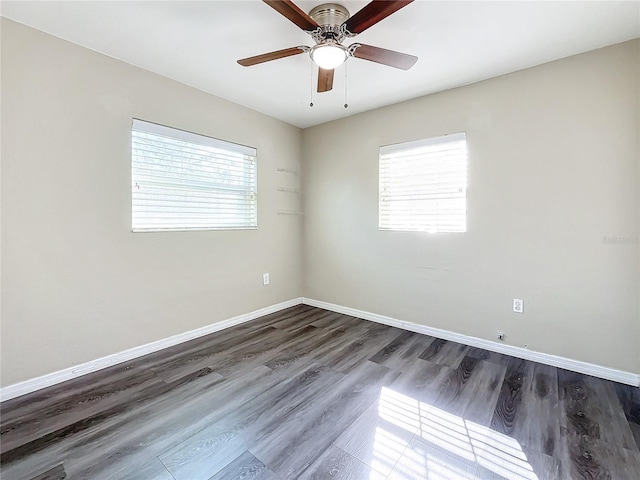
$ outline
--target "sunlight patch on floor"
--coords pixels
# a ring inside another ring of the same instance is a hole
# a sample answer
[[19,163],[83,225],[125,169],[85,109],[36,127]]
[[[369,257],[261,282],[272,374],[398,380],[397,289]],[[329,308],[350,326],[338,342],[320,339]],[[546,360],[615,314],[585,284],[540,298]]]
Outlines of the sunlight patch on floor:
[[[379,469],[384,465],[387,469],[402,451],[402,455],[389,479],[423,480],[480,480],[476,475],[478,468],[483,468],[500,476],[514,480],[539,480],[518,442],[509,436],[494,431],[489,428],[469,421],[428,404],[385,387],[381,391],[378,406],[378,417],[384,421],[376,429],[373,446],[372,468]],[[410,444],[385,430],[384,426],[385,422],[416,434]]]

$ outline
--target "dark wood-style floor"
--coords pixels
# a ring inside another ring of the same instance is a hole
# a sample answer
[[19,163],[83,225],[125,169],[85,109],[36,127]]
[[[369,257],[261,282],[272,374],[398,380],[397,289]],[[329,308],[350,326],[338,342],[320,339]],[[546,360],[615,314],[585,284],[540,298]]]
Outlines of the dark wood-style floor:
[[1,460],[3,480],[40,479],[245,480],[308,479],[518,479],[593,479],[640,480],[640,389],[409,332],[302,305],[123,364],[3,403],[1,414]]

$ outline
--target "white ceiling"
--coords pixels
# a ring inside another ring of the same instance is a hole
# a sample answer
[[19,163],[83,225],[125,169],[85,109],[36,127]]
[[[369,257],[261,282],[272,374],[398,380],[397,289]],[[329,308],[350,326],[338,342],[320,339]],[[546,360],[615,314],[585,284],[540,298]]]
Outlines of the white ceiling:
[[[640,37],[640,1],[563,1],[557,2],[415,1],[345,44],[357,41],[418,56],[419,60],[411,70],[404,71],[353,58],[346,63],[348,110],[343,107],[345,95],[345,66],[337,68],[333,91],[321,94],[315,93],[315,72],[308,56],[303,54],[250,67],[238,66],[237,59],[313,42],[308,35],[261,1],[235,1],[1,1],[0,10],[3,16],[264,113],[300,127],[305,127],[518,70],[586,51]],[[341,2],[353,14],[369,2],[354,0]],[[297,5],[307,12],[324,1],[297,1]],[[314,108],[309,107],[312,87]]]

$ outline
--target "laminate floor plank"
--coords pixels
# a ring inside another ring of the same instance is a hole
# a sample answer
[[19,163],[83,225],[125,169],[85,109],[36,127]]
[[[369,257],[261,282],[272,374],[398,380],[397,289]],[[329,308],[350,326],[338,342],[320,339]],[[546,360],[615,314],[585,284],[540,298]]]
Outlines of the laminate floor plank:
[[67,475],[65,470],[63,464],[59,464],[43,473],[36,476],[30,480],[63,480],[67,478]]
[[184,378],[207,371],[214,371],[209,360],[205,358],[204,360],[197,360],[172,368],[151,368],[150,371],[154,373],[155,376],[165,383],[171,383]]
[[514,435],[514,431],[519,428],[518,420],[521,418],[527,419],[525,410],[520,408],[523,403],[523,398],[531,386],[533,373],[529,365],[525,360],[517,359],[512,359],[507,362],[505,375],[491,422],[491,429],[497,432],[510,436]]
[[[129,378],[136,378],[143,372],[153,371],[158,378],[168,382],[207,367],[209,362],[203,361],[215,354],[233,347],[240,348],[238,344],[253,341],[264,333],[277,330],[267,325],[246,334],[239,333],[240,326],[232,327],[206,336],[153,353],[132,361],[123,363],[122,372],[117,372],[122,376]],[[102,370],[88,376],[99,375],[94,384],[110,384],[117,380],[108,378],[102,379]],[[73,397],[80,394],[71,389],[66,396]],[[71,382],[85,378],[81,377]],[[60,394],[64,396],[64,391]]]
[[507,355],[495,352],[488,351],[488,350],[476,347],[469,347],[465,354],[466,356],[480,360],[503,365],[507,365],[509,361],[516,357],[511,357]]
[[51,404],[40,410],[34,411],[17,418],[13,422],[3,419],[2,432],[2,455],[23,445],[27,444],[47,435],[63,430],[87,418],[108,414],[108,412],[120,413],[130,403],[154,391],[160,382],[153,372],[144,372],[134,377],[124,377],[116,381],[87,390],[75,396],[68,397],[60,396],[59,402]]
[[208,480],[279,480],[279,477],[269,470],[265,465],[252,455],[249,451],[246,451],[235,459],[219,472]]
[[474,473],[477,468],[473,462],[434,446],[417,438],[414,438],[393,469],[391,473],[387,478],[391,480],[430,480],[434,479],[451,480],[476,480]]
[[162,371],[173,372],[183,369],[189,370],[203,368],[207,366],[214,368],[218,367],[217,362],[223,361],[228,357],[241,355],[247,350],[259,351],[281,343],[283,338],[286,338],[286,333],[270,326],[265,326],[253,332],[249,333],[238,338],[223,342],[218,342],[202,345],[196,350],[191,349],[182,355],[176,354],[171,356],[167,361],[159,363],[151,367],[155,371]]
[[615,389],[635,440],[637,448],[640,449],[640,388],[637,388],[617,383],[613,385]]
[[[79,409],[87,415],[80,417],[71,414],[66,417],[72,423],[62,426],[57,430],[47,433],[43,432],[41,436],[33,439],[33,433],[31,429],[26,432],[25,442],[3,452],[1,458],[3,463],[15,461],[27,455],[31,455],[52,445],[60,446],[60,441],[67,438],[71,439],[80,434],[101,428],[105,430],[105,426],[115,422],[117,423],[143,409],[155,404],[164,399],[171,398],[171,393],[180,390],[184,386],[192,382],[202,389],[208,389],[223,378],[219,375],[207,370],[170,383],[161,382],[135,395],[131,395],[123,399],[119,397],[117,403],[111,403],[109,408],[103,409],[96,413],[88,414],[86,409]],[[195,381],[204,378],[204,383]]]
[[[492,363],[474,359],[470,357],[465,357],[460,364],[449,376],[436,401],[435,406],[451,414],[480,425],[489,425],[491,421],[506,371],[506,367]],[[477,401],[478,392],[482,392],[483,399],[482,403]]]
[[142,466],[133,470],[121,477],[121,480],[136,480],[140,479],[151,480],[175,480],[174,478],[158,458],[154,458],[153,460]]
[[206,358],[234,347],[239,349],[243,343],[253,343],[263,335],[276,330],[270,325],[284,319],[297,319],[313,308],[306,305],[300,305],[270,314],[250,322],[231,327],[202,337],[191,341],[186,344],[180,344],[142,358],[148,368],[152,368],[156,371],[172,371],[177,368],[188,365],[194,362],[205,360],[191,370],[197,370],[207,365]]
[[622,449],[610,451],[610,455],[607,460],[608,467],[612,473],[612,479],[640,479],[640,454],[636,451],[622,448]]
[[243,339],[207,347],[184,357],[175,359],[169,364],[161,364],[158,368],[169,373],[170,378],[176,375],[183,375],[187,372],[204,368],[210,368],[224,376],[229,376],[234,370],[251,368],[264,363],[269,357],[292,341],[300,341],[302,336],[307,334],[315,327],[309,327],[304,331],[296,333],[287,332],[270,326],[266,326],[256,334],[246,335]]
[[[550,478],[570,478],[569,463],[565,460],[567,456],[566,448],[560,433],[560,409],[557,384],[557,373],[555,368],[511,357],[508,363],[505,377],[491,423],[491,430],[501,439],[499,443],[493,442],[495,447],[517,459],[526,461],[530,466],[519,465],[526,470],[530,467]],[[532,423],[531,418],[537,419]]]
[[332,312],[324,310],[313,309],[301,313],[293,317],[286,317],[276,322],[269,324],[275,328],[291,331],[294,331],[303,326],[311,325],[317,328],[314,322],[318,321],[318,322],[325,318],[334,316],[336,314]]
[[[276,418],[280,422],[302,407],[311,403],[327,389],[345,376],[322,366],[316,366],[298,374],[290,370],[287,375],[293,377],[276,384],[240,405],[233,410],[215,419],[210,425],[163,454],[160,459],[177,480],[194,480],[207,479],[225,467],[229,461],[252,446],[256,430],[265,428]],[[285,372],[279,371],[280,376]]]
[[29,418],[41,411],[52,411],[58,408],[63,408],[69,398],[91,397],[96,390],[101,390],[105,386],[127,382],[129,378],[137,376],[146,370],[140,366],[134,367],[127,362],[122,364],[111,367],[74,379],[25,395],[5,401],[0,404],[0,414],[2,418],[2,428],[18,419],[27,423]]
[[470,347],[450,341],[439,339],[434,339],[428,346],[419,356],[418,358],[453,368],[457,368],[462,360],[465,356]]
[[377,480],[388,478],[412,480],[478,479],[555,480],[583,479],[638,480],[640,473],[640,389],[586,376],[304,305],[299,305],[0,404],[0,465],[2,480],[134,480],[204,480],[237,478],[267,480],[323,478]]
[[382,349],[375,353],[369,360],[388,367],[389,368],[401,371],[416,361],[421,354],[428,348],[436,338],[411,332],[402,332],[391,342]]
[[249,345],[237,350],[228,352],[224,355],[216,356],[213,360],[212,368],[217,372],[226,377],[231,377],[237,372],[241,372],[252,367],[266,364],[281,354],[282,351],[290,346],[294,348],[300,343],[302,343],[307,339],[317,338],[316,327],[308,325],[295,332],[288,332],[280,329],[279,334],[274,334],[270,336],[265,336],[261,342]]
[[[615,390],[614,383],[610,381],[597,379],[583,374],[580,380],[575,383],[580,388],[583,384],[588,391],[584,404],[579,397],[580,393],[575,390],[567,392],[572,385],[567,386],[565,374],[564,376],[564,390],[565,407],[578,408],[582,405],[587,406],[589,411],[593,411],[595,417],[600,414],[598,421],[600,440],[613,448],[618,446],[630,451],[639,451]],[[578,398],[575,402],[569,400]],[[578,393],[578,397],[573,394]]]
[[207,479],[215,475],[229,465],[233,459],[242,454],[250,445],[250,439],[243,430],[230,423],[221,422],[212,427],[205,430],[208,434],[206,438],[197,437],[198,447],[193,449],[186,445],[179,444],[178,448],[170,450],[168,454],[161,456],[161,460],[165,464],[167,469],[176,480],[190,480]]
[[[271,313],[255,319],[249,322],[239,324],[200,338],[207,342],[216,341],[220,333],[227,332],[232,336],[238,337],[243,334],[258,329],[269,326],[281,320],[297,317],[316,310],[315,308],[304,304],[301,304]],[[231,338],[226,336],[226,339]]]
[[333,329],[320,329],[315,337],[298,343],[294,345],[287,345],[269,360],[265,362],[266,366],[272,369],[285,368],[297,363],[311,363],[324,356],[330,355],[333,350],[343,347],[353,340],[353,334],[342,328],[337,327]]
[[255,433],[256,444],[249,450],[274,472],[285,480],[295,479],[327,449],[336,439],[341,431],[346,428],[378,398],[381,387],[388,385],[397,377],[397,373],[369,361],[355,368],[321,397],[305,404],[296,412],[279,421],[275,421]]
[[[411,469],[407,470],[407,462],[416,464],[419,472],[432,467],[437,471],[444,465],[456,464],[451,468],[464,478],[484,460],[502,455],[503,450],[509,451],[507,446],[501,444],[505,441],[513,442],[509,437],[502,438],[488,427],[498,400],[500,386],[505,374],[506,367],[471,358],[466,356],[456,370],[428,362],[436,376],[427,381],[427,396],[421,396],[418,391],[404,396],[401,402],[397,400],[398,405],[405,405],[404,412],[410,411],[412,406],[416,413],[404,415],[418,420],[418,430],[414,438],[419,449],[406,453],[413,458],[399,461],[400,472],[396,471],[390,478],[411,475]],[[482,402],[477,401],[478,392],[482,392]],[[466,466],[459,472],[460,462]],[[417,455],[417,451],[424,452],[423,456]],[[406,386],[403,390],[408,394]]]
[[563,410],[561,428],[571,464],[571,476],[580,479],[603,478],[616,478],[615,473],[636,470],[637,465],[630,465],[630,462],[635,460],[635,455],[626,455],[635,444],[632,433],[612,384],[608,381],[597,379],[581,374],[558,369],[558,382],[561,405]]
[[290,333],[268,326],[262,331],[263,337],[254,338],[248,342],[239,343],[233,347],[225,347],[211,348],[198,352],[194,355],[186,356],[183,361],[176,360],[170,365],[160,365],[154,369],[157,375],[168,381],[202,369],[211,369],[226,377],[231,375],[236,371],[246,370],[266,363],[274,356],[279,354],[283,348],[292,348],[309,337],[314,338],[315,327],[309,325],[302,328],[298,332]]
[[[454,370],[443,365],[424,360],[417,359],[414,363],[405,368],[397,380],[392,383],[388,389],[383,390],[385,400],[391,408],[395,403],[400,412],[411,411],[418,407],[422,411],[433,406],[448,382],[449,377],[453,374]],[[413,419],[413,414],[408,417]]]
[[[371,322],[364,322],[360,319],[347,315],[339,313],[330,312],[330,314],[318,319],[310,324],[319,328],[360,328],[366,328],[366,325]],[[329,311],[318,309],[325,313]]]
[[158,455],[161,451],[200,430],[206,420],[210,405],[220,401],[223,405],[254,395],[253,385],[257,376],[267,380],[272,373],[267,367],[261,368],[230,380],[221,380],[217,375],[200,377],[160,396],[152,398],[142,405],[131,405],[128,411],[91,426],[85,430],[52,440],[45,449],[29,454],[27,458],[18,457],[3,465],[3,473],[8,472],[11,478],[28,478],[28,473],[51,463],[51,458],[63,460],[66,468],[72,478],[118,478],[131,471],[133,465],[143,466]]
[[[567,459],[568,455],[566,445],[562,440],[562,435],[560,429],[562,410],[559,398],[557,372],[557,368],[527,361],[527,368],[531,373],[524,392],[523,409],[523,414],[518,416],[516,428],[512,435],[520,444],[529,461],[536,471],[544,471],[547,476],[551,475],[551,468],[557,469],[556,478],[568,478],[570,474],[570,463]],[[549,457],[556,460],[553,462],[549,461]]]
[[335,445],[331,445],[300,475],[299,480],[385,480],[386,476],[378,473],[363,463],[347,453]]
[[[55,460],[63,462],[71,478],[83,478],[79,473],[83,464],[90,465],[100,463],[103,458],[109,458],[121,450],[127,451],[126,457],[134,454],[127,445],[127,437],[136,433],[136,427],[151,428],[162,425],[156,417],[133,405],[122,415],[103,419],[104,421],[90,424],[85,428],[56,438],[48,439],[48,443],[41,448],[33,449],[27,444],[26,449],[16,454],[9,452],[12,456],[2,463],[2,473],[12,479],[27,479],[33,476],[32,472],[41,471]],[[160,397],[150,399],[146,407],[151,408],[159,404],[158,411],[164,405],[176,411],[176,405],[193,398],[197,398],[207,393],[212,386],[221,381],[219,376],[205,376],[183,385],[180,389],[171,391]],[[151,454],[141,460],[140,466],[151,460],[155,455]],[[112,467],[117,463],[117,455]],[[89,474],[85,478],[93,478]]]
[[324,356],[321,361],[331,367],[339,371],[346,372],[365,362],[383,345],[390,342],[403,331],[392,327],[372,323],[364,334],[347,345],[337,350],[331,352],[331,356]]
[[295,306],[272,313],[258,318],[249,322],[239,325],[240,328],[245,327],[250,328],[262,325],[269,325],[277,321],[288,318],[296,317],[304,314],[308,312],[314,312],[318,310],[317,308],[304,304],[300,304]]
[[153,368],[159,371],[163,366],[171,366],[173,361],[183,360],[179,363],[188,363],[191,357],[195,357],[199,354],[206,354],[212,351],[221,351],[226,348],[235,347],[244,342],[250,342],[264,333],[273,330],[272,323],[278,320],[303,313],[306,309],[298,310],[300,305],[262,317],[253,321],[230,327],[195,339],[188,342],[175,345],[132,361],[134,368],[143,363],[145,368]]
[[390,385],[381,389],[378,399],[350,426],[335,440],[335,445],[364,463],[382,475],[389,475],[394,466],[416,433],[420,431],[422,417],[439,395],[440,387],[452,370],[446,367],[426,361],[416,359],[413,365],[402,367],[406,370]]
[[364,335],[367,331],[367,325],[361,325],[357,328],[346,329],[340,324],[335,324],[330,327],[320,328],[317,336],[304,341],[288,345],[280,351],[271,359],[264,364],[273,369],[290,365],[297,362],[305,362],[310,363],[314,362],[327,363],[331,362],[334,357],[335,352],[342,351],[357,340],[360,335]]
[[[254,397],[264,389],[280,383],[284,379],[265,367],[259,367],[233,379],[225,379],[192,398],[186,391],[180,396],[181,400],[171,399],[141,410],[114,427],[107,438],[100,430],[85,441],[91,455],[84,455],[69,464],[70,474],[74,473],[80,478],[115,480],[132,470],[132,466],[143,464],[153,458],[157,457],[175,445],[181,443],[235,410],[237,402],[244,403]],[[111,447],[98,451],[97,447],[105,444]],[[257,383],[255,378],[262,378],[263,382]],[[240,453],[230,448],[236,455]],[[222,442],[223,447],[230,446]]]
[[[432,391],[430,401],[419,403],[419,429],[415,437],[420,452],[424,451],[426,456],[417,456],[415,451],[409,453],[415,457],[412,461],[419,463],[421,472],[430,465],[447,465],[453,462],[457,465],[454,469],[457,473],[462,462],[466,465],[459,475],[467,475],[471,466],[476,469],[478,461],[484,456],[493,456],[491,452],[485,453],[493,449],[500,452],[502,445],[495,449],[493,445],[495,439],[489,425],[495,408],[506,367],[479,360],[466,356],[456,370],[445,368],[437,381],[431,383],[437,388]],[[482,402],[477,401],[478,392],[482,392]],[[434,452],[440,452],[443,459],[438,460]],[[401,465],[407,464],[401,461]]]
[[277,372],[283,380],[237,406],[232,410],[220,416],[210,425],[163,454],[160,458],[167,468],[177,480],[192,480],[207,479],[226,467],[227,463],[252,445],[256,430],[265,428],[277,417],[278,423],[303,406],[311,403],[325,391],[345,376],[322,366],[314,366],[299,374],[290,368],[288,372],[281,371]]
[[[457,405],[455,409],[460,417],[464,418],[466,422],[471,422],[479,425],[489,427],[504,378],[506,370],[506,366],[480,360],[474,369],[472,376],[465,388],[462,389],[455,401]],[[478,403],[478,392],[482,392],[483,401]],[[444,407],[447,411],[449,406]],[[439,397],[437,404],[441,401]],[[470,359],[470,357],[464,357]]]
[[395,406],[391,407],[384,404],[384,399],[380,399],[372,405],[335,440],[335,445],[362,462],[385,477],[389,474],[400,457],[409,444],[418,428],[417,423],[408,423],[404,412],[395,412]]
[[[471,477],[475,480],[542,480],[551,479],[564,480],[564,477],[559,477],[555,474],[546,472],[553,472],[553,466],[544,471],[534,471],[527,469],[516,469],[510,464],[503,464],[499,459],[492,463],[486,467],[484,466],[478,466]],[[548,460],[553,463],[553,458]],[[570,480],[569,476],[566,480]]]

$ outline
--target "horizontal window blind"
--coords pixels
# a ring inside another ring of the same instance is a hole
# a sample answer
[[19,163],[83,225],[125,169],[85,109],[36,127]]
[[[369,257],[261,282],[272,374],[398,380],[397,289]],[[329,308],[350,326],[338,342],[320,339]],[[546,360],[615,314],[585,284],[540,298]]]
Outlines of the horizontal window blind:
[[134,120],[132,130],[132,231],[158,231],[257,228],[257,166],[256,149],[139,120]]
[[386,230],[437,232],[466,232],[466,224],[467,147],[465,133],[456,133],[440,137],[381,147],[379,158],[379,229]]

